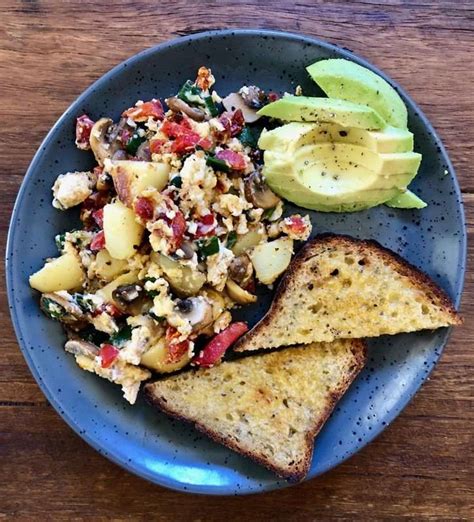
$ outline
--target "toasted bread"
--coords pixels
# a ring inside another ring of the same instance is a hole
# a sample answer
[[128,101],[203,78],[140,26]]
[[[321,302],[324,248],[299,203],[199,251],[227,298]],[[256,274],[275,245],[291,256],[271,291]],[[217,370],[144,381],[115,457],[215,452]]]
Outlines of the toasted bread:
[[323,235],[308,243],[293,260],[278,288],[270,310],[259,323],[234,346],[234,350],[242,352],[252,350],[315,342],[329,342],[339,338],[362,338],[456,325],[462,322],[447,295],[424,274],[397,255],[373,241],[358,240],[347,236]]
[[294,481],[299,481],[307,474],[311,461],[314,439],[334,407],[365,363],[366,349],[364,342],[359,340],[345,340],[332,343],[313,344],[225,362],[213,368],[191,371],[168,377],[145,386],[146,400],[165,412],[177,418],[193,423],[195,427],[216,441],[252,459],[280,475]]

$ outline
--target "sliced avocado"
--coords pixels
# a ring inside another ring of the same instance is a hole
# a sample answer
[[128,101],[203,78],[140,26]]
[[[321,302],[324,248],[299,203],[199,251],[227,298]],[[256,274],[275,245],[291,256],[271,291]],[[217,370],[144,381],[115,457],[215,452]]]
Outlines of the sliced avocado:
[[280,196],[302,207],[329,212],[355,211],[371,207],[385,202],[404,192],[407,186],[416,174],[419,163],[419,155],[412,153],[401,153],[379,154],[355,145],[322,143],[305,145],[292,152],[264,151],[264,174],[269,185]]
[[382,117],[374,110],[367,106],[347,101],[334,99],[286,95],[282,98],[265,106],[257,112],[260,115],[267,116],[287,121],[316,122],[336,123],[345,127],[352,127],[366,129],[378,130],[384,128],[386,124]]
[[407,109],[402,99],[392,86],[382,78],[372,71],[351,61],[343,59],[328,59],[319,61],[307,67],[308,72],[312,78],[330,98],[339,99],[366,105],[374,109],[389,125],[405,129],[407,128]]
[[415,194],[409,190],[384,203],[388,206],[393,208],[408,209],[422,209],[426,207],[427,203],[425,202]]
[[380,131],[371,131],[363,129],[343,127],[334,123],[308,123],[292,122],[268,131],[263,130],[258,143],[259,147],[264,150],[277,150],[284,151],[297,148],[305,144],[312,143],[332,142],[337,143],[347,143],[362,146],[372,151],[381,153],[408,152],[413,150],[413,135],[410,131],[388,126]]

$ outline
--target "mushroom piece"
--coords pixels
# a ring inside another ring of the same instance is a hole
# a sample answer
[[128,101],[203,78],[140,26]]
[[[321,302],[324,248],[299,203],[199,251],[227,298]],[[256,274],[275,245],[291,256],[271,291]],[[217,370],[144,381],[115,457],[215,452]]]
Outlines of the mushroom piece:
[[66,351],[75,355],[82,355],[91,358],[93,358],[97,356],[99,352],[99,348],[95,344],[85,341],[81,339],[71,339],[66,342],[64,347]]
[[268,98],[263,90],[256,86],[252,85],[253,86],[245,86],[240,89],[239,92],[240,95],[248,106],[256,110],[260,109],[268,102]]
[[229,278],[244,287],[250,280],[253,274],[253,266],[251,260],[247,254],[243,254],[234,258],[231,263],[229,267]]
[[88,321],[86,316],[83,311],[73,299],[71,295],[64,291],[59,292],[46,293],[41,296],[40,303],[40,307],[46,315],[67,325],[72,329],[79,330],[87,325]]
[[208,300],[201,296],[178,300],[176,305],[177,313],[180,317],[189,321],[193,328],[193,331],[197,331],[204,328],[212,322],[213,318],[213,312],[212,307]]
[[255,171],[245,179],[245,196],[254,206],[265,209],[268,209],[276,207],[280,201],[280,198],[270,189],[260,171]]
[[120,142],[117,140],[118,134],[114,128],[113,130],[113,121],[108,118],[100,118],[94,125],[91,130],[90,139],[90,145],[96,159],[100,166],[104,166],[104,160],[108,158],[112,158],[117,151],[121,148]]
[[141,143],[137,149],[135,156],[136,159],[139,160],[150,162],[151,161],[151,157],[150,146],[148,141],[143,141],[145,142]]
[[226,282],[226,287],[227,293],[232,300],[239,304],[248,304],[253,303],[257,301],[257,296],[249,292],[242,288],[236,283],[233,280],[229,279]]
[[239,108],[242,112],[243,116],[246,123],[252,123],[256,121],[261,117],[258,115],[256,110],[252,108],[245,102],[243,97],[238,93],[231,93],[221,101],[224,107],[227,111],[233,112]]
[[181,112],[185,114],[195,121],[201,122],[207,119],[206,113],[202,110],[198,108],[192,107],[184,101],[177,97],[172,97],[165,100],[169,108],[174,112]]
[[113,290],[112,297],[114,301],[124,313],[132,315],[138,315],[145,312],[152,305],[151,301],[145,293],[142,286],[138,284],[129,284],[125,285],[122,285]]

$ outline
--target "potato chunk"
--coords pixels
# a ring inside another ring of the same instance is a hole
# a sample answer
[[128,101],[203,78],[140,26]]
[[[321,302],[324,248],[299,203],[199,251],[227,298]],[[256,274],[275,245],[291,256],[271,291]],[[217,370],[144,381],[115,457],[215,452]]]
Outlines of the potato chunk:
[[251,261],[254,267],[257,278],[264,284],[272,284],[277,278],[277,277],[285,271],[290,263],[293,251],[293,240],[289,238],[285,237],[272,241],[257,245],[250,254]]
[[163,163],[127,160],[106,160],[105,165],[105,169],[111,176],[120,201],[131,208],[135,197],[139,196],[146,188],[152,187],[160,191],[164,189],[168,182],[170,169],[170,165]]
[[105,205],[103,217],[103,226],[105,237],[105,245],[112,258],[119,259],[127,259],[134,255],[141,242],[144,229],[135,219],[135,213],[118,200],[116,202]]
[[61,256],[52,260],[47,262],[40,270],[30,276],[29,281],[31,287],[43,293],[52,292],[63,290],[75,290],[81,287],[84,280],[84,272],[78,256],[75,252],[69,251]]

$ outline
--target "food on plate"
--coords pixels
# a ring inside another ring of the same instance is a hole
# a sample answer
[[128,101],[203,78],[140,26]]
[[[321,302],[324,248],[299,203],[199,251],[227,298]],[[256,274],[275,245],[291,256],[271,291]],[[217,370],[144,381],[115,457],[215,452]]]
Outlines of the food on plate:
[[395,254],[373,241],[358,240],[347,236],[328,235],[321,236],[306,244],[293,261],[281,282],[270,309],[263,319],[233,347],[240,352],[313,342],[328,342],[342,338],[361,338],[444,327],[461,324],[462,320],[447,295],[427,276]]
[[286,95],[282,98],[275,101],[259,110],[259,115],[280,119],[285,121],[317,122],[338,124],[346,127],[373,130],[378,130],[384,128],[386,123],[377,112],[365,105],[336,99],[311,97],[290,95]]
[[189,364],[208,367],[219,363],[234,341],[248,329],[244,323],[232,321],[231,309],[257,302],[256,284],[270,285],[282,274],[292,259],[294,242],[308,239],[312,226],[308,216],[285,212],[283,200],[271,190],[262,174],[261,153],[256,144],[262,128],[257,110],[277,97],[254,86],[246,86],[222,99],[213,88],[214,78],[209,68],[200,67],[195,81],[187,81],[176,95],[165,100],[138,101],[135,106],[125,109],[117,122],[105,116],[94,121],[87,115],[79,116],[76,125],[76,146],[94,155],[98,166],[86,172],[73,171],[59,175],[53,186],[53,205],[61,211],[79,206],[82,228],[59,234],[56,239],[59,255],[30,277],[31,286],[43,293],[40,301],[43,312],[64,325],[69,339],[64,349],[73,353],[80,367],[121,385],[126,399],[134,404],[141,382],[154,372],[165,373],[176,371]]
[[427,207],[427,203],[425,202],[415,194],[409,190],[405,190],[407,191],[403,193],[384,203],[388,206],[394,208],[421,209]]
[[[258,145],[264,150],[264,174],[269,187],[281,196],[303,207],[324,211],[352,211],[365,209],[387,201],[401,194],[416,174],[421,160],[421,155],[411,152],[397,152],[381,153],[371,150],[365,146],[343,141],[340,137],[332,141],[326,126],[293,123],[262,134]],[[360,135],[370,135],[371,131],[360,131],[360,129],[351,129],[344,133],[344,140],[355,130]],[[383,135],[383,131],[371,134]],[[397,148],[396,141],[393,148]]]
[[364,342],[359,340],[341,340],[332,343],[312,344],[266,354],[243,358],[239,360],[227,361],[216,367],[191,371],[168,377],[145,386],[146,399],[156,407],[175,417],[192,423],[195,427],[215,440],[269,468],[281,476],[294,481],[302,480],[307,474],[311,461],[314,439],[340,398],[363,367],[366,359],[366,348]]
[[407,110],[403,101],[394,88],[384,79],[372,71],[351,61],[343,59],[326,59],[317,62],[307,67],[308,73],[329,98],[339,99],[366,105],[374,109],[389,124],[403,129],[407,129]]
[[336,59],[319,61],[307,68],[311,76],[330,97],[326,98],[286,95],[260,109],[257,113],[290,123],[261,134],[258,146],[265,151],[263,173],[274,192],[300,206],[326,212],[358,211],[384,203],[394,208],[424,208],[426,204],[406,188],[416,175],[421,161],[421,155],[413,152],[413,135],[407,130],[407,110],[400,96],[387,82],[371,71],[349,61]]
[[357,145],[368,149],[376,153],[394,153],[411,152],[413,148],[413,134],[407,130],[389,126],[377,131],[355,128],[349,128],[333,123],[303,122],[291,122],[268,131],[264,130],[261,134],[259,140],[259,147],[265,150],[285,151],[286,152],[295,151],[298,147],[314,143],[336,143]]

